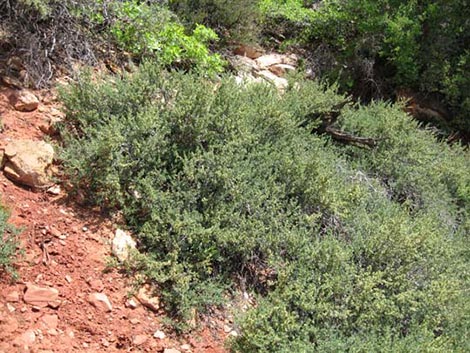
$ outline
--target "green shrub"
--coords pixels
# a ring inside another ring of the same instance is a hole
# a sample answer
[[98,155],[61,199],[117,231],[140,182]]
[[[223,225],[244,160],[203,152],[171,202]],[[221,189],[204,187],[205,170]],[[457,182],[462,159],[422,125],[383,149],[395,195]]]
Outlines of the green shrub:
[[9,216],[7,211],[2,207],[0,207],[0,269],[5,270],[9,273],[15,275],[14,269],[12,265],[13,259],[16,253],[17,246],[17,242],[14,236],[14,230],[7,222]]
[[269,86],[260,84],[243,87],[227,77],[216,83],[196,74],[167,73],[148,63],[131,76],[94,81],[86,77],[62,94],[66,108],[64,166],[73,183],[86,193],[88,201],[122,212],[129,226],[138,237],[141,254],[127,264],[135,271],[139,271],[160,290],[166,309],[178,320],[189,318],[195,307],[200,312],[213,305],[220,305],[230,292],[242,285],[257,300],[257,306],[238,319],[242,335],[233,342],[233,350],[242,352],[325,351],[391,351],[419,350],[420,345],[429,351],[463,349],[463,324],[459,321],[470,308],[463,300],[468,256],[462,248],[468,233],[468,179],[465,159],[468,153],[436,143],[431,133],[419,130],[399,108],[381,104],[345,109],[339,122],[344,129],[381,139],[377,149],[367,150],[333,144],[328,138],[311,134],[311,128],[318,125],[317,113],[327,112],[345,99],[333,90],[315,82],[297,82],[281,95]]

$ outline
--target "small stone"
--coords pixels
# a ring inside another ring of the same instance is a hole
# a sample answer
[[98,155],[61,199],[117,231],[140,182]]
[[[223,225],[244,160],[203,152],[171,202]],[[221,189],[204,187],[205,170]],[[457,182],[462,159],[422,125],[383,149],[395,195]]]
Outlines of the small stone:
[[65,280],[69,283],[71,283],[73,280],[71,276],[70,275],[66,275],[65,278]]
[[139,305],[136,300],[132,299],[128,299],[130,300],[127,300],[125,305],[129,308],[134,309],[138,308]]
[[51,234],[53,236],[57,238],[58,238],[62,235],[61,231],[60,231],[56,228],[52,226],[51,227],[47,227],[49,228],[45,231]]
[[7,309],[10,313],[14,312],[16,309],[12,304],[8,303],[6,305]]
[[180,346],[181,349],[185,351],[187,351],[191,349],[191,346],[188,344],[184,344]]
[[96,291],[98,292],[102,292],[104,290],[104,286],[103,282],[99,279],[94,279],[96,280],[91,280],[88,282],[91,288]]
[[271,72],[280,77],[282,77],[286,75],[286,73],[295,71],[295,67],[290,65],[284,64],[276,64],[272,66],[271,66],[268,68]]
[[47,335],[48,334],[51,336],[56,336],[60,333],[55,329],[50,329],[47,331]]
[[14,107],[18,111],[25,112],[29,112],[33,111],[37,109],[39,105],[39,99],[30,91],[25,89],[21,89],[23,90],[16,91],[11,95],[10,99]]
[[54,301],[50,302],[49,301],[48,306],[53,309],[58,309],[62,303],[60,300],[56,300]]
[[61,190],[60,186],[56,185],[54,186],[53,186],[47,189],[47,192],[53,195],[60,195]]
[[41,306],[33,306],[32,309],[33,312],[39,312],[41,310]]
[[145,343],[148,339],[149,338],[145,335],[138,335],[133,338],[133,343],[135,346],[139,346]]
[[107,339],[103,338],[101,340],[101,344],[105,347],[109,347],[110,345],[110,343]]
[[133,318],[129,320],[131,324],[136,325],[140,323],[140,320],[136,318]]
[[35,285],[31,283],[26,283],[26,291],[23,298],[26,303],[36,306],[45,307],[50,303],[57,301],[60,292],[56,289],[51,287],[42,287]]
[[19,296],[19,292],[17,291],[12,291],[5,296],[5,300],[8,302],[19,302],[20,297]]
[[89,295],[88,299],[89,303],[96,307],[98,309],[102,310],[106,312],[111,312],[112,310],[112,305],[108,298],[105,294],[101,293],[93,293]]
[[172,348],[165,348],[163,353],[182,353],[179,350]]
[[154,338],[161,339],[165,339],[166,337],[165,333],[163,331],[159,330],[157,330],[153,335]]
[[224,325],[224,326],[223,328],[225,333],[230,333],[228,332],[232,331],[232,327],[231,327],[228,325]]
[[263,51],[261,48],[249,45],[244,44],[240,44],[237,48],[234,49],[234,54],[242,56],[245,56],[251,59],[256,59],[263,55]]
[[85,225],[83,228],[82,226],[82,231],[85,232],[89,231],[88,230],[88,229]]
[[233,330],[229,332],[229,335],[233,337],[238,337],[238,333],[234,330]]

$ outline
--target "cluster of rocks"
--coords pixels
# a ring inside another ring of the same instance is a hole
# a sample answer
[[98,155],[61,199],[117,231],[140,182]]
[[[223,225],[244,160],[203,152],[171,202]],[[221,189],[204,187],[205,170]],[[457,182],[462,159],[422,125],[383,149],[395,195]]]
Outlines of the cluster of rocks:
[[[12,347],[16,347],[28,351],[33,346],[44,339],[44,335],[54,337],[64,333],[59,327],[60,320],[58,310],[63,303],[61,303],[59,290],[51,286],[43,286],[32,283],[26,283],[23,291],[14,290],[8,293],[4,297],[7,309],[11,314],[23,303],[29,305],[33,312],[39,313],[44,310],[44,314],[40,316],[35,325],[18,334],[10,343]],[[88,295],[88,303],[100,312],[109,313],[113,312],[113,306],[107,295],[103,293],[105,287],[100,279],[89,279],[87,282],[93,292]],[[128,299],[126,303],[126,307],[132,309],[136,309],[142,305],[156,312],[160,307],[158,299],[153,296],[149,286],[143,286],[134,299]],[[131,337],[132,345],[136,347],[144,345],[152,339],[159,341],[165,340],[168,336],[161,329],[157,329],[153,333],[145,334],[137,334]],[[15,330],[19,327],[16,321],[6,320],[0,316],[0,328],[5,328],[9,330]],[[165,348],[163,352],[170,353],[178,353],[184,351],[191,351],[191,345],[187,344],[182,344],[179,349],[171,348]],[[130,318],[130,325],[136,325],[140,324],[140,320],[136,318]],[[106,339],[102,339],[101,344],[106,347],[110,344]],[[27,312],[26,306],[22,306],[21,312]],[[73,338],[73,334],[65,333]],[[54,309],[51,314],[50,309]],[[86,342],[83,347],[86,348]]]
[[245,83],[254,83],[267,82],[274,85],[281,92],[287,88],[288,82],[285,77],[287,73],[295,71],[297,66],[298,60],[297,56],[293,54],[264,53],[254,47],[242,45],[233,50],[235,55],[228,57],[229,62],[237,73],[236,79],[240,84]]
[[[1,166],[6,177],[17,183],[31,187],[34,189],[42,189],[51,187],[53,183],[51,177],[51,168],[54,157],[54,149],[52,145],[43,141],[24,139],[9,139],[8,143],[3,149],[3,156],[0,156]],[[35,94],[28,90],[24,89],[12,91],[9,97],[10,102],[14,109],[20,112],[32,112],[38,109],[40,101]],[[57,120],[62,116],[60,112],[54,109],[55,111],[50,118]],[[47,125],[47,130],[50,130],[53,123],[52,121],[42,126],[38,126],[42,131]]]

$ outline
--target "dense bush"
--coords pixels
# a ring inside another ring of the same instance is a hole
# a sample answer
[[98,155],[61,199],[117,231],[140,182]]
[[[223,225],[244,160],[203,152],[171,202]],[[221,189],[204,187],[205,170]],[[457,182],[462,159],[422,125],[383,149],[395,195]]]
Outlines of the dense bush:
[[187,318],[194,308],[200,310],[221,303],[227,294],[241,286],[257,298],[257,305],[237,321],[242,335],[233,342],[233,350],[242,352],[325,351],[463,351],[466,343],[464,335],[469,309],[463,290],[467,282],[468,242],[468,152],[436,143],[431,133],[419,130],[414,122],[397,107],[377,103],[370,108],[361,107],[344,109],[340,123],[349,131],[382,139],[375,150],[333,144],[328,138],[309,133],[320,122],[315,119],[305,128],[303,122],[314,113],[326,112],[344,99],[333,90],[313,82],[297,82],[281,96],[268,85],[238,86],[230,77],[214,83],[200,76],[165,72],[152,65],[145,65],[133,76],[93,81],[86,77],[62,93],[67,112],[65,136],[64,164],[72,182],[86,193],[88,201],[122,212],[129,226],[138,237],[140,253],[127,265],[142,274],[160,290],[167,310],[178,319]]

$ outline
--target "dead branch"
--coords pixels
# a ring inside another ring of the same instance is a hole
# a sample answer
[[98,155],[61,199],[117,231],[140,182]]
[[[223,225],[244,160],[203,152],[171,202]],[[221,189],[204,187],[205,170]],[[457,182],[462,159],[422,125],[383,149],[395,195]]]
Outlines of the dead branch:
[[317,113],[313,114],[304,121],[300,126],[306,127],[311,119],[321,119],[321,125],[311,131],[312,133],[323,134],[328,134],[335,140],[343,143],[355,145],[359,147],[365,147],[372,148],[376,147],[378,142],[381,139],[373,138],[356,136],[336,128],[334,126],[344,107],[352,102],[349,98],[331,108],[330,112]]
[[335,140],[340,142],[349,144],[353,144],[359,147],[367,146],[370,148],[374,148],[377,144],[380,139],[356,136],[334,128],[330,126],[325,128],[325,132],[329,135]]

